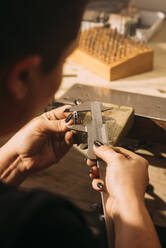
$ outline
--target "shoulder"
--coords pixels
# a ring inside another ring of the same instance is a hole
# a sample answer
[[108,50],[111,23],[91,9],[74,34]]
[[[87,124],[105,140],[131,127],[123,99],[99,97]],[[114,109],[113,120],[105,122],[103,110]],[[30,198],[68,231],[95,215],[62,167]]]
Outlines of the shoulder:
[[[88,245],[93,242],[93,237],[79,209],[75,207],[72,203],[66,200],[45,191],[40,190],[26,191],[28,190],[18,189],[13,187],[0,184],[0,202],[3,202],[0,206],[0,211],[6,213],[0,219],[0,225],[3,226],[2,233],[3,231],[4,235],[8,234],[11,238],[9,241],[12,242],[12,237],[14,238],[15,242],[19,242],[18,247],[22,245],[28,244],[33,241],[34,246],[40,243],[44,244],[54,242],[60,242],[62,247],[67,245],[67,243],[72,244],[72,247],[89,247]],[[24,240],[24,244],[20,243]]]

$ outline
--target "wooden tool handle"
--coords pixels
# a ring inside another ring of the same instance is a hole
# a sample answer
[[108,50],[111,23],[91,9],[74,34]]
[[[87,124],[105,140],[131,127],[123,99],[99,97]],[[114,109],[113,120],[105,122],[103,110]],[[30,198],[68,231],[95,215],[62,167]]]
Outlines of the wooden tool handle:
[[[113,222],[111,218],[107,213],[106,208],[106,204],[109,196],[107,191],[106,190],[103,192],[101,192],[102,204],[104,213],[106,229],[107,234],[108,248],[114,248],[114,226]],[[99,160],[97,162],[97,166],[99,169],[99,175],[101,179],[105,182],[106,169],[106,165],[103,161]]]

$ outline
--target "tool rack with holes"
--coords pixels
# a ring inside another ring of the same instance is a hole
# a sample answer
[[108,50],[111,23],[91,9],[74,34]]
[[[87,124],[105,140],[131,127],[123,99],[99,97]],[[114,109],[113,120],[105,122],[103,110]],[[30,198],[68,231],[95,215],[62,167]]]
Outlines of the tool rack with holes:
[[70,57],[74,61],[84,66],[91,71],[96,73],[105,79],[111,81],[149,71],[151,71],[153,67],[153,50],[148,47],[144,44],[140,42],[131,39],[117,32],[117,29],[112,29],[105,27],[93,27],[82,32],[79,39],[78,47]]

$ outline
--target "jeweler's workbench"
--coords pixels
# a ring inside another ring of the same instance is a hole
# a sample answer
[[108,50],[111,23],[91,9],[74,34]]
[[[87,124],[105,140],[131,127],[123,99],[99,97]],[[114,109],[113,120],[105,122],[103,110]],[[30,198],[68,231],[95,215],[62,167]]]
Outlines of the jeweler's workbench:
[[142,94],[162,97],[166,98],[166,22],[165,20],[160,30],[152,39],[148,44],[154,51],[154,69],[150,72],[145,73],[114,81],[110,82],[94,74],[82,67],[76,64],[71,61],[67,61],[64,68],[64,75],[62,84],[57,94],[56,93],[56,98],[61,96],[72,86],[77,83],[80,83],[84,85],[104,87],[104,88],[115,89],[129,92],[133,92]]
[[[103,96],[103,102],[108,89],[113,89],[158,97],[166,98],[166,24],[166,20],[161,29],[152,39],[148,44],[154,51],[154,70],[150,72],[141,74],[112,82],[107,81],[82,67],[72,62],[71,60],[66,63],[64,70],[64,76],[62,85],[56,97],[57,98],[61,97],[72,86],[78,83],[84,86],[76,96],[79,98],[83,99],[86,93],[83,89],[87,86],[98,87],[102,87],[106,89],[99,93]],[[147,158],[150,158],[152,165],[150,168],[150,179],[151,183],[154,187],[154,192],[147,195],[149,208],[153,209],[151,214],[154,218],[155,223],[166,227],[166,161],[165,157],[166,151],[166,131],[158,126],[157,131],[151,127],[157,125],[156,123],[152,123],[151,119],[147,119],[145,123],[143,118],[137,118],[131,136],[139,140],[144,140],[146,144],[140,145],[140,150],[134,149],[141,154],[146,153]],[[140,104],[144,109],[148,103],[144,102],[140,102]],[[164,128],[166,127],[166,123],[163,122]],[[131,146],[131,142],[129,142],[127,146]],[[133,132],[137,132],[137,135]],[[159,145],[161,141],[162,145]],[[151,155],[155,153],[155,156]]]
[[[97,99],[108,99],[108,92],[112,90],[117,90],[139,94],[157,97],[161,98],[161,103],[163,104],[166,97],[166,20],[161,29],[152,39],[148,44],[154,51],[154,69],[153,71],[110,82],[105,80],[82,67],[68,60],[64,66],[63,81],[61,86],[58,92],[55,96],[56,99],[61,98],[68,95],[68,90],[73,86],[79,83],[81,85],[73,97],[79,98],[83,99],[87,97],[84,89],[89,92],[90,87],[92,90],[97,87],[103,87],[104,89],[97,91],[97,94],[92,96]],[[163,121],[150,119],[145,116],[144,117],[136,116],[133,127],[126,138],[119,143],[119,144],[144,156],[148,159],[151,165],[149,169],[150,181],[154,188],[155,189],[150,188],[146,195],[146,202],[151,215],[155,224],[166,227],[166,110],[165,113],[165,117]],[[90,210],[89,206],[95,202],[100,202],[100,196],[90,188],[90,180],[88,177],[88,170],[85,165],[82,154],[75,148],[58,164],[62,166],[53,167],[26,180],[23,186],[30,187],[39,186],[53,192],[59,193],[73,200],[73,202],[83,209],[88,211]],[[147,100],[144,96],[144,101],[140,100],[140,105],[143,109],[152,105]],[[161,108],[159,106],[157,111],[159,116],[160,114]],[[70,102],[70,97],[65,99]],[[162,110],[165,106],[161,106]],[[90,92],[88,97],[91,97]]]

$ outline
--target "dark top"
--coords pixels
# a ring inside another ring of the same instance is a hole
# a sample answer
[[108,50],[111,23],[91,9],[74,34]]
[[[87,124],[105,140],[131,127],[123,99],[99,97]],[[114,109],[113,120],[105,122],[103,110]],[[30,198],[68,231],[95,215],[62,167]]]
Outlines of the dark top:
[[9,247],[13,248],[38,247],[42,246],[49,247],[63,247],[82,248],[95,247],[93,236],[79,210],[68,201],[47,192],[40,190],[26,191],[0,183],[0,246],[4,248]]

